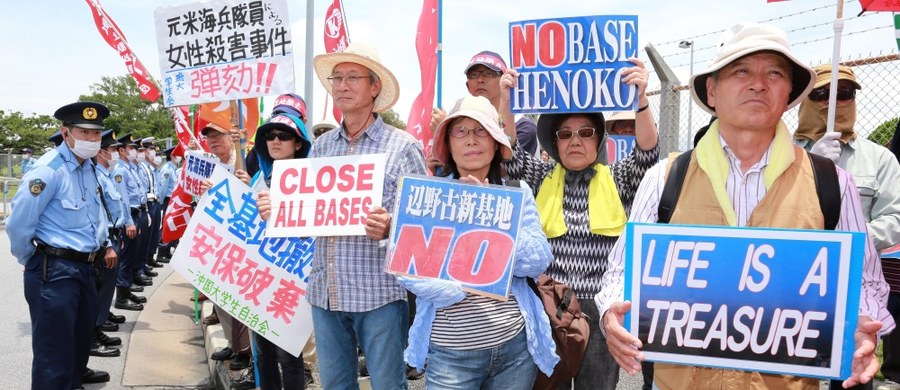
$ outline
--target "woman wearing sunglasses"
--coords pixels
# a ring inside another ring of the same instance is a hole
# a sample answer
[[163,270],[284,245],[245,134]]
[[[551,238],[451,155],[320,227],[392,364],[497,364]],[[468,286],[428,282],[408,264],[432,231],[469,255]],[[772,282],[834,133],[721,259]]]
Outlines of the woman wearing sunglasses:
[[[581,367],[574,380],[576,389],[615,388],[618,380],[618,366],[608,350],[605,338],[599,327],[600,315],[593,298],[601,289],[601,277],[606,269],[608,254],[622,231],[638,186],[645,172],[657,162],[659,154],[657,131],[645,92],[649,74],[640,59],[631,58],[635,66],[622,70],[622,81],[637,87],[638,109],[635,115],[636,146],[628,157],[608,166],[604,117],[602,113],[542,114],[538,121],[537,138],[542,148],[548,152],[553,162],[545,162],[522,150],[515,142],[515,129],[508,125],[505,129],[513,144],[513,159],[503,164],[511,179],[525,180],[534,191],[543,229],[549,240],[555,258],[546,273],[556,280],[568,284],[576,293],[583,312],[591,318],[589,343]],[[513,123],[509,107],[510,89],[515,87],[518,75],[515,70],[508,70],[501,78],[501,110],[505,124]]]
[[[256,191],[269,191],[274,160],[304,158],[309,154],[311,147],[310,137],[302,121],[297,117],[277,114],[273,116],[257,130],[254,147],[259,163],[259,169],[251,180],[250,186]],[[305,381],[303,355],[296,357],[253,331],[252,335],[256,350],[256,369],[259,375],[259,388],[265,390],[278,390],[292,388],[303,388]]]
[[[508,300],[504,301],[464,292],[458,282],[398,277],[398,281],[417,296],[415,318],[409,334],[409,345],[404,355],[409,365],[422,370],[427,360],[426,389],[531,389],[538,370],[550,375],[558,361],[548,319],[541,303],[526,282],[526,277],[536,278],[553,261],[550,248],[542,231],[533,198],[527,195],[517,239],[512,283]],[[509,157],[511,153],[509,142],[499,125],[497,111],[487,98],[470,96],[456,102],[450,113],[437,127],[434,138],[433,155],[443,163],[443,176],[471,184],[503,184],[501,162],[504,156]]]

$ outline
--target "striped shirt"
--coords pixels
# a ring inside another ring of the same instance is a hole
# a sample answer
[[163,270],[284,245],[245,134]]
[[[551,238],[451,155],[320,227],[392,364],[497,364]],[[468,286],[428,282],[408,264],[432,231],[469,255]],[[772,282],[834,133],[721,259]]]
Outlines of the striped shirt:
[[[555,259],[545,273],[554,279],[571,287],[579,299],[592,299],[601,289],[600,279],[606,268],[606,258],[616,241],[617,237],[598,235],[591,232],[588,211],[589,179],[567,172],[563,192],[563,201],[562,206],[567,232],[561,236],[548,239]],[[658,145],[647,152],[635,147],[629,156],[612,164],[610,169],[626,214],[630,212],[633,199],[645,171],[655,164],[659,156]],[[519,147],[517,143],[514,147],[514,158],[504,164],[510,178],[527,182],[536,196],[544,180],[557,163],[546,163]]]
[[[406,299],[406,291],[398,284],[393,276],[383,271],[386,254],[386,246],[365,236],[326,236],[317,238],[308,288],[308,300],[311,304],[328,310],[351,312],[363,312],[372,310],[394,301]],[[410,134],[388,125],[378,116],[375,122],[354,140],[350,140],[342,127],[327,133],[316,139],[308,158],[387,153],[382,206],[392,213],[400,177],[407,174],[426,174],[423,152]]]
[[496,347],[515,337],[524,327],[524,318],[521,313],[514,295],[510,293],[508,301],[500,301],[487,297],[473,294],[469,294],[460,302],[437,310],[432,327],[431,341],[438,345],[448,348],[460,350],[481,350]]
[[[738,226],[745,226],[752,212],[767,193],[762,170],[769,162],[771,146],[759,161],[745,172],[740,171],[741,162],[719,135],[731,168],[725,187],[735,209]],[[862,288],[860,296],[859,314],[867,316],[884,324],[879,334],[884,334],[894,328],[894,321],[886,307],[889,289],[882,274],[881,264],[871,239],[867,236],[866,241]],[[629,218],[629,222],[657,222],[659,201],[666,179],[667,158],[647,172],[637,192],[633,210]],[[612,303],[624,301],[624,246],[625,234],[617,242],[609,256],[608,268],[602,279],[603,288],[595,299],[602,317]],[[841,207],[840,218],[835,230],[842,231],[866,232],[866,220],[861,209],[859,196],[852,178],[842,169],[838,167],[837,171],[841,197]]]

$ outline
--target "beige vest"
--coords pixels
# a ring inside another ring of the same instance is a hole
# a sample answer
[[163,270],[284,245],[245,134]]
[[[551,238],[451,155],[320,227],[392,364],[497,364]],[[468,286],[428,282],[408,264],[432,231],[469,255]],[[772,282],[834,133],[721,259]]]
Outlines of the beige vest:
[[[778,178],[752,213],[748,223],[749,227],[763,227],[803,229],[824,229],[824,219],[819,206],[811,164],[802,148],[794,146],[795,160],[787,170]],[[819,379],[714,368],[688,366],[660,363],[655,363],[654,382],[661,390],[708,389],[760,390],[764,389],[817,390],[819,386]],[[691,159],[677,204],[670,220],[673,224],[727,225],[725,215],[716,199],[712,186],[705,172],[700,169],[694,153]],[[673,155],[668,160],[673,162]]]

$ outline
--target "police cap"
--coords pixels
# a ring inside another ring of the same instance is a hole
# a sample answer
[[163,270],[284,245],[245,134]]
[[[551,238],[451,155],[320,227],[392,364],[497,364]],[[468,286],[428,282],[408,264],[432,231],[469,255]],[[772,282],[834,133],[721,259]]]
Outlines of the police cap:
[[108,108],[100,103],[92,102],[76,102],[64,106],[60,108],[54,113],[54,117],[62,121],[64,126],[74,126],[85,129],[96,130],[103,130],[103,120],[109,116],[110,112]]
[[124,135],[123,135],[116,139],[119,143],[118,147],[125,147],[129,145],[133,145],[135,144],[132,133],[128,133]]
[[49,143],[50,142],[55,144],[55,146],[59,146],[63,141],[63,138],[60,131],[58,129],[54,134],[47,139]]
[[120,145],[115,136],[114,130],[110,129],[105,131],[101,135],[101,149],[105,149],[111,146],[116,146]]

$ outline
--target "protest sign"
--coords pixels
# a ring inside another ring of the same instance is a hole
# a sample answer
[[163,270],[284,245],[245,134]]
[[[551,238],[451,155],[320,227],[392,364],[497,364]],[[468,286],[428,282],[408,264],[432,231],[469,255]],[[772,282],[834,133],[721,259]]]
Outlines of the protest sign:
[[369,154],[332,157],[280,160],[274,161],[270,197],[272,208],[266,235],[270,237],[297,237],[365,235],[365,222],[370,208],[382,205],[386,158],[386,154]]
[[467,291],[503,300],[507,299],[513,271],[516,244],[525,196],[524,189],[502,186],[464,184],[457,180],[412,175],[403,177],[398,192],[391,230],[386,271],[395,274],[459,281]]
[[636,136],[631,136],[609,135],[606,141],[607,145],[607,155],[609,164],[610,164],[628,157],[632,152],[636,144]]
[[510,47],[512,67],[519,72],[518,83],[515,89],[511,90],[511,109],[513,113],[550,113],[637,110],[638,98],[636,88],[622,82],[621,71],[635,65],[626,59],[638,56],[638,34],[637,15],[606,15],[510,22]]
[[195,151],[189,151],[185,153],[183,169],[184,180],[183,185],[184,192],[192,196],[200,196],[200,190],[202,182],[210,177],[215,167],[220,165],[230,173],[234,173],[234,168],[225,164],[221,164],[219,159],[214,154],[205,152]]
[[211,177],[214,185],[199,201],[185,233],[172,258],[171,266],[220,307],[254,331],[293,355],[298,356],[313,331],[310,306],[306,299],[308,279],[312,266],[314,240],[310,238],[263,238],[266,225],[259,217],[253,192],[221,166],[217,166]]
[[854,347],[854,333],[857,321],[865,240],[865,233],[847,232],[628,223],[625,245],[625,300],[632,300],[632,309],[626,316],[626,328],[643,342],[643,352],[648,360],[680,364],[708,366],[822,378],[848,378]]
[[294,92],[294,69],[289,15],[286,0],[259,1],[245,0],[216,0],[156,8],[154,14],[164,102],[166,107],[230,100]]

